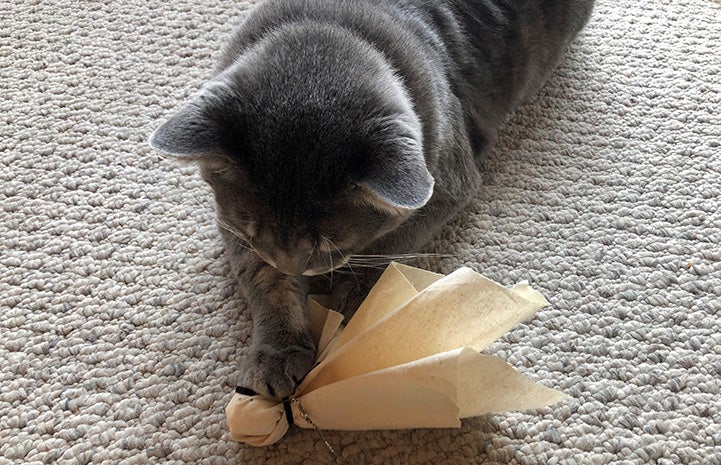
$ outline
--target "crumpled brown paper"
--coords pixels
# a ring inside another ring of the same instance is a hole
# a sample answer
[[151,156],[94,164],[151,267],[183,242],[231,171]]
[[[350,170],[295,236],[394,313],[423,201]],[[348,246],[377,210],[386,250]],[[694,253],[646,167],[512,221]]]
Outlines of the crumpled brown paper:
[[[549,303],[526,283],[509,289],[487,279],[468,268],[462,268],[446,276],[394,263],[389,266],[346,327],[342,328],[342,315],[322,307],[323,298],[309,298],[312,331],[318,345],[317,364],[297,389],[290,406],[295,424],[303,428],[349,430],[396,429],[430,427],[459,427],[460,419],[486,414],[548,406],[563,399],[565,394],[536,383],[523,376],[499,358],[478,353],[518,323],[527,319]],[[279,440],[289,428],[284,405],[273,400],[236,393],[225,409],[232,439],[256,446],[269,445]],[[312,422],[303,418],[299,406]]]

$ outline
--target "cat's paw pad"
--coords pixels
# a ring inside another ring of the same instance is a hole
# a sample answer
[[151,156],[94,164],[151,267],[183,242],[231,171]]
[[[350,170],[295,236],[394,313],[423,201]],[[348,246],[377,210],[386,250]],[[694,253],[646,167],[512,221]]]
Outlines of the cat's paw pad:
[[311,369],[315,359],[315,348],[312,342],[304,341],[299,344],[280,347],[264,344],[255,345],[250,348],[249,353],[244,357],[241,367],[242,372],[241,385],[267,397],[281,399],[292,395],[299,383]]

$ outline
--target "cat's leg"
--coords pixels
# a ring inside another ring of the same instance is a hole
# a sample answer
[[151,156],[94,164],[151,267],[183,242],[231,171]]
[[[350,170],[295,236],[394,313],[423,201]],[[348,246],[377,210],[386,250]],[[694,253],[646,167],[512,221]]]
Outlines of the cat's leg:
[[240,384],[261,394],[279,399],[291,395],[300,381],[309,372],[315,358],[315,346],[309,328],[305,302],[307,291],[306,279],[301,276],[289,276],[280,272],[263,261],[241,241],[224,231],[223,235],[226,243],[226,253],[230,261],[233,274],[237,279],[240,290],[247,300],[253,322],[252,343],[241,363],[241,377]]

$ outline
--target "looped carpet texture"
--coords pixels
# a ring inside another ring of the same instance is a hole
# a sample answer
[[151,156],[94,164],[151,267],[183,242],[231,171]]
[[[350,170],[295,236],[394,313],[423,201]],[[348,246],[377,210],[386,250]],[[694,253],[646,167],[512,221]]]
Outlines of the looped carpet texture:
[[[229,0],[71,1],[1,0],[0,9],[0,464],[315,464],[335,461],[315,432],[295,429],[276,446],[256,450],[230,441],[223,412],[237,381],[237,364],[249,341],[250,320],[228,277],[209,193],[193,167],[179,167],[150,150],[146,141],[155,126],[207,79],[215,52],[253,2]],[[447,273],[465,264],[506,285],[526,278],[553,303],[490,348],[529,377],[568,393],[572,398],[552,408],[468,420],[461,429],[324,433],[346,464],[543,464],[586,463],[721,464],[721,6],[712,0],[599,0],[594,17],[542,93],[512,116],[486,166],[484,191],[425,250],[453,256],[418,264]]]

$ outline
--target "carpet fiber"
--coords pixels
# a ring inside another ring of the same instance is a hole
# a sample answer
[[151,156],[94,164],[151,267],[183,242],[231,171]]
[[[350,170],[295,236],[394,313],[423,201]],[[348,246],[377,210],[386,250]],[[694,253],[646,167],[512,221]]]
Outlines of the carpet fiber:
[[[332,458],[314,431],[294,429],[275,447],[256,449],[229,441],[223,410],[237,380],[237,363],[248,343],[250,320],[228,277],[208,191],[192,167],[179,168],[150,151],[146,141],[154,126],[201,84],[223,39],[253,2],[222,0],[126,1],[0,1],[0,464],[259,464],[332,463]],[[485,189],[426,249],[454,256],[423,264],[447,273],[465,264],[507,285],[528,278],[553,304],[489,348],[528,376],[572,396],[555,407],[463,421],[462,429],[325,433],[346,463],[368,464],[595,463],[721,464],[721,52],[721,5],[709,0],[600,0],[591,24],[572,47],[564,63],[540,95],[509,119],[485,172]]]

